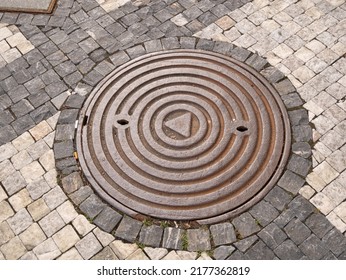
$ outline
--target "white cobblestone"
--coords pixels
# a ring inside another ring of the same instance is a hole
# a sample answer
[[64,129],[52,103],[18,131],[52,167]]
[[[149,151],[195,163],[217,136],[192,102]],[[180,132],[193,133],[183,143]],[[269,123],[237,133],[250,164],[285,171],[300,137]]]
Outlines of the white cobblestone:
[[59,256],[61,253],[57,246],[54,242],[52,238],[50,238],[41,243],[33,249],[33,251],[39,260],[52,260]]
[[7,144],[0,146],[0,162],[1,162],[5,160],[10,158],[17,153],[17,151],[14,146],[10,143],[7,143]]
[[28,190],[27,192],[27,189],[24,189],[9,198],[8,200],[15,211],[17,212],[22,209],[28,205],[32,202],[32,198],[31,200]]

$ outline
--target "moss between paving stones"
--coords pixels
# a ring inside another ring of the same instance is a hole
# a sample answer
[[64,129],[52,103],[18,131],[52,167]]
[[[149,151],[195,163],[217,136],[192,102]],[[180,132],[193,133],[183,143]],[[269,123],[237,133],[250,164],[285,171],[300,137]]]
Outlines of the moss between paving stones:
[[[112,228],[104,226],[104,230],[110,232],[118,238],[132,242],[140,239],[141,243],[155,247],[164,247],[169,249],[200,248],[200,240],[189,240],[187,236],[194,236],[196,229],[207,231],[208,238],[203,238],[203,248],[214,249],[213,234],[217,240],[217,245],[222,246],[236,243],[245,237],[240,234],[250,232],[250,236],[255,235],[276,218],[278,225],[282,228],[297,215],[297,201],[302,199],[298,193],[301,186],[305,183],[305,179],[302,175],[311,167],[311,149],[310,145],[312,130],[306,118],[307,112],[302,106],[302,101],[291,82],[279,70],[272,66],[263,58],[247,50],[228,43],[188,37],[172,37],[159,40],[150,40],[129,49],[120,50],[111,55],[110,59],[114,65],[118,66],[137,56],[135,50],[139,49],[144,53],[181,48],[212,51],[226,55],[243,62],[261,73],[276,89],[280,95],[290,116],[292,135],[292,146],[290,159],[278,182],[279,186],[275,186],[264,199],[270,205],[273,211],[266,218],[254,217],[251,213],[255,214],[258,207],[262,202],[258,203],[246,212],[231,220],[216,224],[213,229],[218,228],[224,228],[224,223],[232,223],[237,234],[237,240],[229,239],[226,235],[224,241],[221,237],[222,233],[210,231],[209,226],[201,227],[195,223],[168,221],[161,221],[140,215],[132,218],[116,211],[116,217],[112,220],[109,215],[105,215],[106,219],[113,221]],[[54,150],[59,179],[65,192],[83,214],[93,213],[89,220],[99,219],[97,224],[103,225],[102,216],[98,217],[104,208],[110,208],[104,201],[97,200],[97,205],[89,203],[95,195],[81,172],[75,152],[75,142],[71,141],[71,134],[66,134],[66,139],[63,139],[64,135],[59,135],[59,140],[55,137]],[[78,118],[76,113],[83,105],[86,96],[71,95],[67,100],[62,108],[60,117],[57,125],[68,124],[75,125]],[[154,234],[161,238],[146,244],[145,238],[139,238],[146,235],[148,218],[155,227],[150,228]],[[298,166],[296,162],[304,162]],[[267,246],[261,243],[261,248]],[[229,249],[230,254],[234,251]],[[311,214],[309,210],[305,213]],[[183,229],[178,231],[177,227]]]

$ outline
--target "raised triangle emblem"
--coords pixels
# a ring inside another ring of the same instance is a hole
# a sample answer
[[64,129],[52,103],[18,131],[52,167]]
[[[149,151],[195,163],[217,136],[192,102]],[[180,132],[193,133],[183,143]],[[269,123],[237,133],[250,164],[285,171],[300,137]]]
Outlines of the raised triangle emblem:
[[192,117],[191,113],[186,113],[182,115],[168,121],[164,123],[164,125],[172,130],[185,137],[190,137],[191,135],[191,125]]

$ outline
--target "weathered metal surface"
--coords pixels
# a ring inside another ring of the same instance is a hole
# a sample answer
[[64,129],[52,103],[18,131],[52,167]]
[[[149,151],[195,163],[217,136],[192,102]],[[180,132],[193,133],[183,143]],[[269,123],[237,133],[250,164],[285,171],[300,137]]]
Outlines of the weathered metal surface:
[[40,13],[51,13],[54,8],[55,5],[57,0],[1,0],[0,3],[0,11],[11,12],[21,12]]
[[86,101],[81,113],[77,135],[77,149],[79,153],[81,167],[86,177],[99,195],[120,211],[132,216],[139,213],[158,218],[178,220],[196,220],[201,223],[212,223],[229,218],[247,209],[265,195],[273,186],[278,179],[286,163],[290,147],[290,132],[287,114],[279,96],[273,88],[263,77],[246,65],[228,57],[210,52],[186,50],[160,52],[140,57],[125,64],[109,75],[93,92]]

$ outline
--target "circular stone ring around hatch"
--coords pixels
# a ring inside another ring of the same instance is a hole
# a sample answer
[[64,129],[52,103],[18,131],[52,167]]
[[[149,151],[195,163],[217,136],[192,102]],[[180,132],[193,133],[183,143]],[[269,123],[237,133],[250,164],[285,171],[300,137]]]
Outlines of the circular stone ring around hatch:
[[197,221],[202,224],[218,222],[232,217],[246,210],[260,200],[275,185],[285,166],[290,151],[290,127],[287,113],[278,93],[261,75],[245,64],[223,55],[201,50],[176,50],[159,52],[142,56],[128,62],[115,70],[91,93],[81,111],[77,133],[77,148],[83,173],[100,196],[118,210],[131,216],[139,214],[161,219]]

